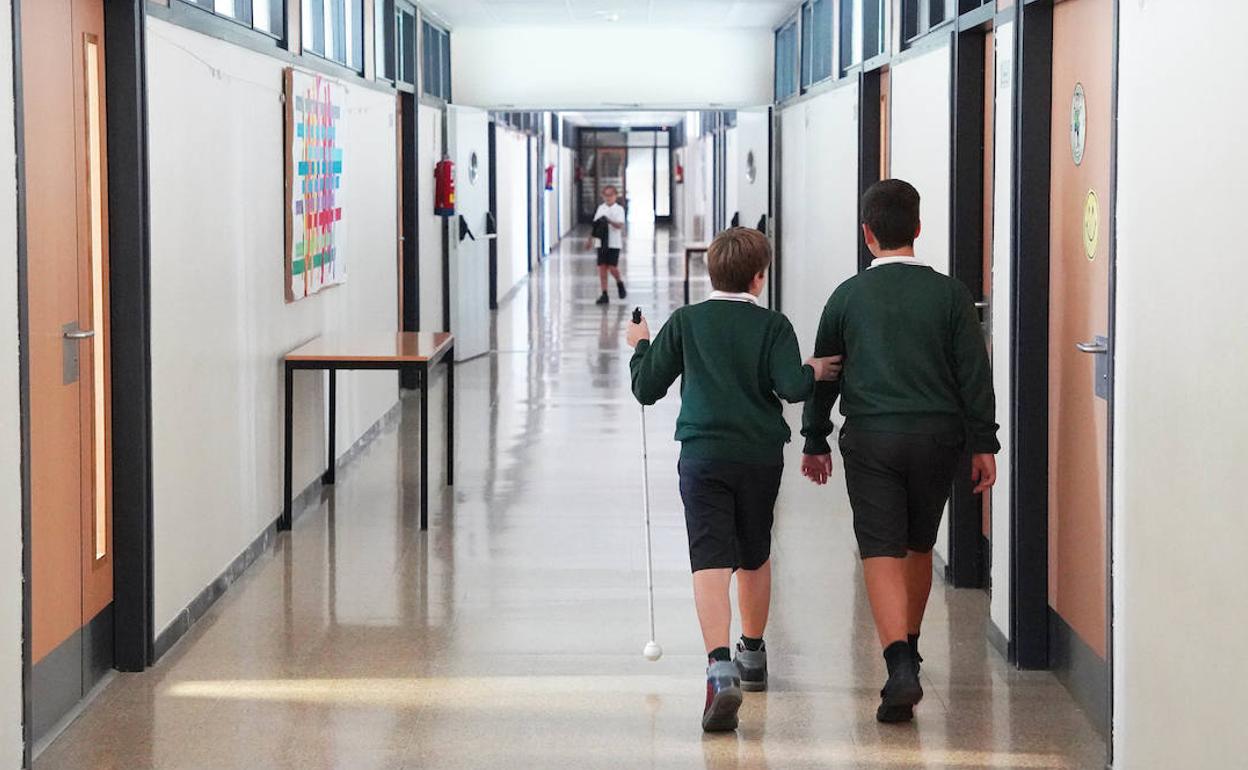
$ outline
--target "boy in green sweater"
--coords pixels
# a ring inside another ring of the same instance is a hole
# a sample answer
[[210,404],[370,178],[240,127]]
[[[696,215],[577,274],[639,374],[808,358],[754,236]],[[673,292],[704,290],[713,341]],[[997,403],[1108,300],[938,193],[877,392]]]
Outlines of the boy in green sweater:
[[840,285],[826,304],[817,333],[815,355],[845,355],[846,367],[841,382],[820,383],[804,409],[802,434],[806,437],[802,473],[819,485],[825,484],[833,466],[828,438],[833,429],[829,413],[839,394],[844,421],[839,442],[867,590],[889,674],[876,715],[879,722],[908,722],[923,694],[919,681],[918,638],[932,582],[932,550],[961,455],[969,447],[976,494],[986,492],[996,480],[995,454],[999,449],[992,378],[986,347],[971,293],[959,281],[939,273],[915,259],[914,242],[920,232],[920,194],[904,180],[884,180],[872,186],[862,197],[862,231],[874,259],[870,268]]
[[[767,686],[766,653],[763,638],[769,610],[771,579],[770,551],[773,511],[781,479],[784,445],[791,439],[779,398],[797,404],[812,395],[816,380],[832,380],[840,373],[838,357],[813,358],[803,364],[794,330],[786,317],[757,305],[771,258],[768,240],[756,230],[734,227],[717,236],[708,251],[708,269],[714,290],[709,301],[676,309],[651,344],[647,321],[629,325],[628,343],[636,349],[631,361],[632,392],[644,406],[661,399],[680,376],[682,405],[675,436],[682,446],[678,470],[686,519],[696,607],[708,656],[707,690],[702,722],[705,731],[735,730],[743,689],[761,691]],[[736,571],[743,632],[734,661],[729,648],[731,619],[729,590],[732,574]]]

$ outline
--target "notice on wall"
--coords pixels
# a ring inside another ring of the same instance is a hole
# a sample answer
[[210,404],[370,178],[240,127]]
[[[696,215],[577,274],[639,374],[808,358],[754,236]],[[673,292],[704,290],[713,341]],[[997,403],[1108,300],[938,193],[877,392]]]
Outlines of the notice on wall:
[[344,155],[345,86],[331,79],[289,68],[285,71],[286,122],[285,135],[286,157],[286,255],[285,259],[286,301],[293,302],[346,280],[345,255],[341,252],[343,218],[342,195]]

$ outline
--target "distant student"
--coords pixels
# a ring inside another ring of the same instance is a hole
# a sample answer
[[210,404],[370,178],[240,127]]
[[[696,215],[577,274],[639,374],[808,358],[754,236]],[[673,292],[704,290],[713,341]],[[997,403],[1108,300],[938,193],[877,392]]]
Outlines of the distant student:
[[[630,324],[627,339],[636,350],[631,362],[633,393],[644,406],[662,398],[677,378],[682,376],[681,405],[675,436],[682,445],[678,469],[687,528],[696,607],[708,656],[707,693],[701,725],[708,732],[736,729],[743,690],[764,691],[767,681],[766,649],[763,638],[769,611],[771,587],[771,528],[783,467],[783,448],[791,437],[779,399],[797,403],[812,395],[816,380],[836,378],[840,360],[829,357],[810,359],[803,365],[793,327],[783,315],[757,305],[771,258],[768,240],[757,231],[735,227],[717,236],[708,251],[708,269],[714,290],[708,301],[676,309],[651,344],[648,323]],[[736,572],[743,635],[737,644],[735,664],[730,649],[731,608],[729,592],[732,573]]]
[[986,492],[996,480],[995,454],[999,449],[992,378],[985,343],[971,294],[960,282],[937,272],[915,258],[914,243],[920,232],[920,194],[904,180],[884,180],[872,186],[862,198],[862,229],[868,248],[875,257],[870,268],[837,287],[823,311],[815,345],[816,356],[845,355],[845,369],[840,382],[819,383],[804,410],[802,434],[806,437],[802,473],[819,485],[825,484],[833,466],[828,439],[833,429],[829,413],[839,394],[845,420],[839,438],[856,537],[870,603],[889,674],[876,715],[879,722],[908,722],[923,694],[919,679],[918,639],[932,581],[932,550],[960,457],[969,447],[976,493]]
[[593,248],[594,241],[598,240],[597,265],[601,294],[595,304],[604,305],[609,303],[608,288],[608,272],[615,278],[619,299],[626,299],[627,293],[618,267],[623,240],[623,234],[626,218],[625,209],[617,202],[618,190],[613,186],[608,186],[603,189],[603,201],[594,214],[594,233],[587,241],[586,248]]

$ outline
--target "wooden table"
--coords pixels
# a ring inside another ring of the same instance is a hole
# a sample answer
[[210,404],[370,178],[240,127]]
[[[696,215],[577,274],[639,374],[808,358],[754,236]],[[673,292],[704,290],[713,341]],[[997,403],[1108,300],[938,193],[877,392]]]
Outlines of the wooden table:
[[418,372],[420,384],[420,528],[425,531],[428,525],[428,411],[430,367],[442,360],[447,368],[446,472],[448,485],[453,485],[454,433],[454,337],[449,333],[396,333],[318,337],[288,353],[284,358],[285,379],[284,472],[284,506],[278,529],[289,530],[292,524],[293,388],[295,370],[325,370],[329,372],[328,415],[328,467],[321,479],[325,485],[335,484],[336,454],[336,373],[340,370],[412,370]]
[[704,255],[708,253],[709,246],[703,245],[690,245],[685,248],[684,265],[684,304],[690,304],[691,295],[690,292],[690,261],[693,254],[700,253]]

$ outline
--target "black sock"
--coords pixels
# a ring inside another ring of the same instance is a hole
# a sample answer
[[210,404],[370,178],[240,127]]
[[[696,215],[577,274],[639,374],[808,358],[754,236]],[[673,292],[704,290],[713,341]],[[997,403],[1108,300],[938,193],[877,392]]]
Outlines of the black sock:
[[907,660],[912,660],[911,655],[912,655],[910,646],[907,641],[896,641],[891,644],[884,650],[883,655],[885,659],[890,676],[898,665]]
[[919,652],[918,646],[919,634],[908,634],[907,639],[915,658],[921,662],[923,659]]
[[731,652],[728,647],[718,647],[708,653],[708,660],[713,663],[718,661],[729,662],[731,661]]
[[742,644],[747,651],[758,651],[762,648],[764,639],[760,638],[752,638],[742,635],[741,640]]

